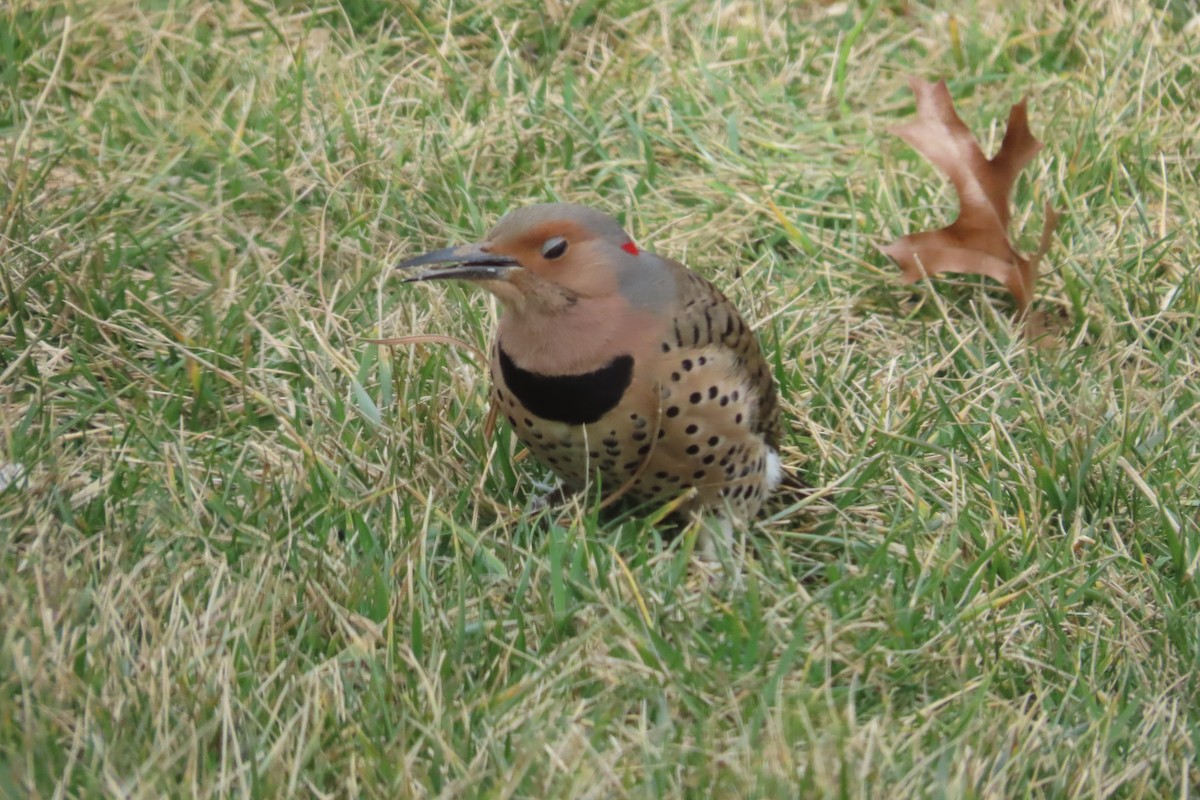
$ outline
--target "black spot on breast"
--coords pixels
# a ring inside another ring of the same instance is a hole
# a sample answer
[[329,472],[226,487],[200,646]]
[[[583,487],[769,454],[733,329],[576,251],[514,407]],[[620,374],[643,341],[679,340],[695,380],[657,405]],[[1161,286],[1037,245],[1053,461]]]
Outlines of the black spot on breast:
[[626,355],[619,356],[600,369],[587,373],[571,375],[545,375],[525,370],[515,364],[504,349],[499,348],[499,361],[502,374],[507,387],[526,409],[541,418],[576,425],[593,423],[618,404],[631,381],[634,363],[632,356]]

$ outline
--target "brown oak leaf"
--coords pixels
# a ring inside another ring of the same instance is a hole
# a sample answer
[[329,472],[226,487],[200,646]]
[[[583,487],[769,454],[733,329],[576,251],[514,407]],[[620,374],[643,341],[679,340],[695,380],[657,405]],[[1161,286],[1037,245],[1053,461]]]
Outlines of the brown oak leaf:
[[879,249],[899,265],[905,284],[944,272],[983,274],[1004,284],[1015,298],[1018,315],[1023,315],[1031,305],[1039,262],[1048,250],[1059,216],[1047,202],[1045,222],[1038,251],[1028,258],[1018,253],[1007,238],[1010,221],[1009,199],[1017,176],[1043,146],[1029,131],[1025,99],[1011,107],[1005,135],[998,152],[989,161],[956,111],[945,81],[934,83],[910,77],[910,84],[916,96],[917,119],[891,129],[951,179],[959,198],[960,216],[946,228],[907,235]]

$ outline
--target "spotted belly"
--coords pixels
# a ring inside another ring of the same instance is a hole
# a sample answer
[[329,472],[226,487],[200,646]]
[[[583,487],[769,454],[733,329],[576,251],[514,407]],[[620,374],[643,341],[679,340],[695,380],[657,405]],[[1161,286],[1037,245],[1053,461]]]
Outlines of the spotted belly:
[[[629,484],[623,497],[636,504],[659,505],[686,495],[679,510],[726,506],[738,516],[753,517],[770,490],[773,452],[753,429],[754,406],[748,385],[736,379],[736,365],[726,353],[673,351],[670,363],[654,363],[652,373],[663,377],[655,383],[626,380],[627,389],[594,419],[580,418],[597,410],[591,399],[578,403],[575,410],[547,407],[546,393],[562,398],[574,394],[561,385],[553,389],[544,384],[538,396],[529,395],[530,383],[504,368],[502,350],[493,361],[493,398],[520,440],[538,461],[550,468],[570,491],[594,491],[597,485],[605,497]],[[605,388],[622,375],[612,374]]]

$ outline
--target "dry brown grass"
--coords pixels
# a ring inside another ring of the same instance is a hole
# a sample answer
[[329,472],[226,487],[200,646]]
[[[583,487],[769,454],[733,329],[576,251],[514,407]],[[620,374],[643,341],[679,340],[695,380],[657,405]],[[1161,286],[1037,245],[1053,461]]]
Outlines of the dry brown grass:
[[[1184,4],[977,4],[949,14],[917,4],[516,4],[395,6],[347,0],[340,6],[19,2],[0,8],[0,484],[0,796],[573,796],[1181,797],[1196,787],[1200,437],[1195,151],[1200,48]],[[484,438],[485,376],[468,351],[434,344],[386,350],[363,340],[428,332],[485,347],[496,312],[484,298],[456,288],[422,292],[392,281],[388,263],[430,245],[476,237],[508,206],[549,197],[585,202],[617,212],[642,245],[683,260],[729,289],[772,353],[792,430],[784,451],[822,496],[775,510],[751,533],[737,579],[710,574],[635,517],[602,522],[582,500],[537,516],[525,511],[546,476],[503,430]],[[969,278],[903,289],[873,245],[947,220],[952,191],[886,128],[913,113],[904,74],[947,77],[964,119],[994,148],[1009,103],[1029,93],[1033,130],[1048,146],[1018,186],[1014,225],[1028,251],[1046,198],[1067,212],[1034,305],[1055,322],[1050,346],[1033,347],[1012,329],[1002,293]]]

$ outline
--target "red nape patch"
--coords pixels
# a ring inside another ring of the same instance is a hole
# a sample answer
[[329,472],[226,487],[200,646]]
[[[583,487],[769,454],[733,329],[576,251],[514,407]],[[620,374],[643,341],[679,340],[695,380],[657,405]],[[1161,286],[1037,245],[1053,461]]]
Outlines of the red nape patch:
[[621,246],[621,250],[622,249],[632,255],[639,255],[639,249],[631,240]]

